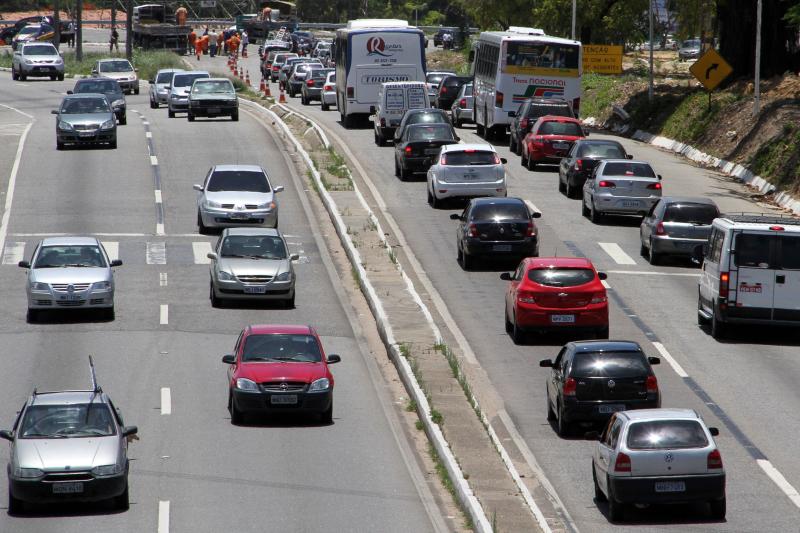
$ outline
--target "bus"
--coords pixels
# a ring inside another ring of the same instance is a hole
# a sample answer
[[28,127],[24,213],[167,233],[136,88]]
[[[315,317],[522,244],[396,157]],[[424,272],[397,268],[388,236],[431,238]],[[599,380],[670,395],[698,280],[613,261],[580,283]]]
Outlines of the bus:
[[470,52],[471,72],[474,78],[473,92],[474,114],[478,134],[488,139],[497,134],[503,134],[510,123],[513,115],[527,98],[534,97],[564,99],[572,105],[575,116],[579,116],[581,92],[582,60],[582,47],[580,42],[546,35],[540,29],[511,26],[507,31],[482,32]]
[[349,21],[346,28],[337,29],[332,52],[336,65],[336,99],[342,123],[346,128],[352,127],[357,116],[366,117],[376,105],[381,83],[397,81],[425,81],[426,73],[425,50],[425,36],[421,29],[410,26],[407,21],[392,19],[359,19]]

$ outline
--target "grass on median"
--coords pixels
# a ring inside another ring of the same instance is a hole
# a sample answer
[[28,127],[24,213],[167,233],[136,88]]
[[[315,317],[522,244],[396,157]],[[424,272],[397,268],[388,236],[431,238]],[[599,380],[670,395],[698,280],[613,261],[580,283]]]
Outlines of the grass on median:
[[[138,76],[140,80],[147,80],[153,78],[158,70],[164,68],[184,68],[180,55],[167,51],[151,51],[135,50],[133,57],[134,67],[138,69]],[[81,62],[77,60],[74,50],[64,51],[65,69],[65,75],[76,77],[91,75],[92,68],[97,60],[112,57],[124,57],[124,55],[101,52],[84,52]],[[0,67],[10,68],[12,63],[12,54],[6,50],[0,57]]]

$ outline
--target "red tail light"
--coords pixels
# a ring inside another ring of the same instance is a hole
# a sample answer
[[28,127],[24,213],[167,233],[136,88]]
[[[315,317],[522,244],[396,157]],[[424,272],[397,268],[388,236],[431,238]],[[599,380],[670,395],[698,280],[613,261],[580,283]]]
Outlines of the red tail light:
[[615,472],[631,472],[631,459],[627,454],[620,452],[616,458],[614,469]]
[[532,139],[532,143],[534,146],[541,147],[543,144],[544,140],[542,136],[533,136]]
[[347,87],[346,91],[347,97],[348,98],[354,98],[354,87]]
[[495,96],[495,107],[497,107],[502,108],[504,103],[504,94],[498,91]]
[[[381,127],[386,127],[386,119],[382,117],[380,120]],[[406,147],[409,148],[411,147]]]
[[312,87],[314,86],[314,82],[313,79],[308,79],[310,80],[307,80],[306,84],[308,87]]
[[406,146],[404,150],[407,155],[412,153],[412,147],[410,146]]
[[478,227],[474,224],[470,224],[469,228],[470,236],[474,237],[478,237],[479,236],[477,228]]
[[664,235],[666,234],[663,223],[661,222],[659,222],[656,227],[656,234],[659,235]]
[[535,236],[535,227],[532,221],[529,221],[528,224],[526,235],[527,237],[531,237]]
[[573,378],[567,378],[564,383],[562,390],[563,396],[575,396],[577,387],[577,381]]
[[277,65],[274,65],[271,67],[273,71],[279,71],[280,69],[281,68]]
[[592,298],[590,302],[592,304],[596,304],[603,303],[607,301],[607,296],[605,292],[597,292]]
[[446,86],[442,85],[440,88],[439,94],[443,94],[447,93],[447,89]]
[[526,130],[528,127],[529,122],[527,117],[520,120],[519,127],[524,130]]
[[494,154],[494,164],[501,164],[501,159],[499,155],[498,154]]
[[615,183],[611,181],[601,180],[598,184],[599,187],[604,188],[615,188],[616,184]]
[[583,165],[583,161],[581,159],[577,159],[574,166],[575,170],[582,170]]
[[647,189],[656,190],[661,190],[662,188],[662,187],[661,183],[654,183],[647,186]]
[[715,449],[708,454],[707,461],[707,469],[719,469],[723,468],[723,464],[720,452]]
[[331,85],[325,85],[323,88],[324,91],[332,91],[333,89]]
[[517,298],[519,302],[524,303],[532,304],[536,302],[534,293],[524,292],[520,292]]
[[658,393],[658,385],[657,378],[651,375],[647,377],[646,384],[646,389],[647,393]]
[[723,298],[727,298],[729,290],[729,272],[721,272],[720,277],[719,296]]
[[447,159],[446,154],[443,154],[440,159],[440,164],[442,165],[446,165],[447,163]]
[[466,105],[466,100],[465,98],[461,98],[459,102],[459,107],[463,109],[465,109],[467,104]]

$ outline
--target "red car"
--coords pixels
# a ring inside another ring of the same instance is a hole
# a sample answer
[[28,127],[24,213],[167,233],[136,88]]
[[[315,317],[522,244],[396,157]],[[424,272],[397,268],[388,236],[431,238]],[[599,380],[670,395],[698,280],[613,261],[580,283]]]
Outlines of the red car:
[[607,293],[601,281],[607,278],[605,273],[597,272],[589,259],[566,257],[530,257],[522,260],[515,273],[501,273],[501,279],[509,281],[505,299],[505,326],[516,344],[523,343],[526,332],[534,330],[544,331],[553,330],[588,330],[596,333],[598,338],[608,338],[609,327]]
[[341,361],[340,356],[333,354],[326,356],[317,332],[308,325],[249,325],[241,332],[234,348],[234,354],[223,356],[222,362],[230,365],[228,371],[229,392],[228,407],[233,424],[242,424],[247,414],[304,413],[317,413],[324,423],[332,423],[334,378],[327,365]]
[[566,156],[575,141],[582,139],[587,135],[578,119],[561,116],[547,115],[539,118],[524,139],[522,149],[522,162],[529,170],[533,170],[538,163],[557,163]]

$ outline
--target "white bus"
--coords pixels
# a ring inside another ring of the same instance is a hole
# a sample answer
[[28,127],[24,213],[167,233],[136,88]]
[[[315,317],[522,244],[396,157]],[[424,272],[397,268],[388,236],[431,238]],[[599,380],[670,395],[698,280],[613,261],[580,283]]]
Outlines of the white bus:
[[511,121],[508,112],[515,112],[527,98],[534,97],[564,99],[572,104],[575,115],[579,116],[581,92],[582,58],[582,47],[580,42],[545,35],[541,29],[512,27],[506,32],[482,32],[470,52],[471,70],[474,77],[473,93],[474,115],[478,133],[490,138],[495,134],[502,134]]
[[361,19],[348,22],[348,27],[337,30],[332,52],[336,63],[336,97],[342,123],[346,128],[353,125],[355,116],[369,116],[372,107],[377,106],[378,92],[382,83],[397,81],[425,81],[426,72],[424,32],[416,27],[410,27],[406,21],[391,19]]

